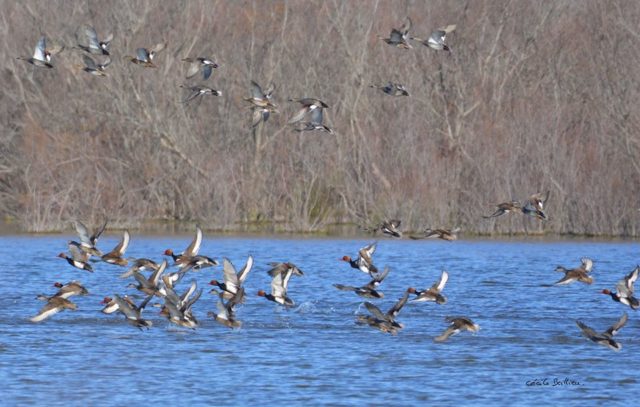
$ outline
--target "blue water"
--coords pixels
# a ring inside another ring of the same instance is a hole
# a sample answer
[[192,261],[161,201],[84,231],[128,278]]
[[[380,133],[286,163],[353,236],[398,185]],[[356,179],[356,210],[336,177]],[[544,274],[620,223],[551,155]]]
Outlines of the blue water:
[[[207,291],[193,308],[202,326],[194,331],[174,326],[158,315],[159,308],[148,307],[144,314],[155,326],[143,332],[126,323],[121,315],[102,315],[100,302],[105,295],[128,293],[142,299],[133,288],[125,288],[129,281],[117,278],[124,269],[104,263],[96,263],[94,275],[74,269],[56,256],[72,236],[0,236],[3,282],[0,286],[0,377],[3,405],[148,405],[152,403],[242,405],[256,404],[329,405],[407,405],[422,401],[434,405],[533,405],[543,402],[566,406],[600,405],[609,400],[624,402],[639,387],[636,369],[640,362],[639,314],[599,293],[600,289],[612,287],[640,261],[638,244],[622,242],[430,241],[380,240],[374,259],[378,267],[389,265],[392,271],[380,287],[386,298],[375,301],[385,312],[409,286],[430,287],[445,268],[451,277],[444,291],[448,303],[408,303],[397,318],[405,327],[396,337],[355,323],[355,316],[366,311],[359,296],[334,289],[331,284],[365,285],[368,276],[337,260],[344,255],[353,255],[370,240],[219,238],[205,237],[200,253],[217,258],[228,257],[240,268],[250,253],[257,260],[245,286],[250,296],[236,314],[243,323],[241,330],[231,331],[206,317],[207,311],[214,311],[217,297],[208,293],[207,281],[221,277],[221,266],[186,275],[177,291],[183,291],[193,278]],[[62,312],[39,324],[29,322],[43,304],[34,298],[39,293],[55,293],[54,281],[65,282],[78,279],[91,291],[87,297],[71,297],[80,309]],[[268,264],[272,261],[292,261],[306,273],[304,277],[292,277],[288,292],[298,306],[288,311],[255,295],[258,289],[269,289]],[[161,260],[164,249],[183,250],[191,236],[133,237],[127,255]],[[580,319],[600,332],[607,328],[627,310],[631,319],[617,337],[624,347],[619,353],[584,339],[574,321]],[[581,256],[594,258],[594,285],[544,286],[558,280],[562,274],[554,272],[555,265],[577,266]],[[443,343],[432,342],[446,327],[446,315],[467,315],[482,327],[476,336],[464,331]],[[117,243],[118,235],[101,238],[100,246],[108,249]],[[554,386],[554,381],[567,379],[580,384]],[[535,379],[544,385],[527,386]]]

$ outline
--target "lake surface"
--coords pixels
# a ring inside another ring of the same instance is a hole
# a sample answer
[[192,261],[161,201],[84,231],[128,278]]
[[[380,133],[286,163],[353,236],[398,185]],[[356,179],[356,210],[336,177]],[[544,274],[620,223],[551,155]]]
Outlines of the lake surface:
[[[64,250],[71,235],[0,236],[3,282],[0,286],[0,381],[3,385],[2,405],[149,405],[153,403],[189,405],[249,405],[253,404],[328,405],[407,405],[423,402],[433,405],[532,405],[541,403],[569,406],[601,405],[609,401],[627,402],[639,389],[636,369],[640,364],[639,313],[599,293],[603,288],[614,288],[617,281],[640,262],[638,243],[490,241],[417,241],[380,239],[374,259],[379,268],[389,265],[392,271],[380,287],[386,298],[372,301],[386,311],[410,285],[421,289],[433,285],[444,268],[450,273],[444,292],[448,303],[407,303],[397,319],[406,326],[396,337],[355,323],[356,314],[367,312],[360,297],[331,287],[335,283],[359,286],[368,283],[368,276],[337,259],[345,255],[355,256],[359,248],[374,240],[219,238],[205,236],[200,253],[216,258],[229,257],[236,267],[241,267],[250,253],[256,261],[246,283],[247,301],[236,311],[243,328],[233,331],[205,316],[214,309],[218,297],[208,293],[211,278],[222,278],[221,266],[187,274],[177,289],[181,293],[194,278],[206,291],[193,308],[201,325],[196,331],[177,327],[158,315],[159,308],[148,306],[144,314],[155,326],[143,332],[126,323],[120,314],[102,315],[100,302],[105,295],[128,294],[143,298],[118,276],[124,269],[104,263],[97,263],[93,274],[74,269],[55,255]],[[291,261],[304,271],[305,277],[292,277],[288,291],[298,306],[288,311],[254,294],[260,289],[269,290],[268,262]],[[54,282],[81,281],[91,294],[72,298],[79,310],[59,313],[39,324],[28,321],[44,305],[34,297],[39,293],[55,293]],[[164,249],[184,250],[192,236],[133,236],[126,255],[161,260]],[[574,322],[579,319],[600,332],[605,330],[626,311],[630,320],[616,338],[624,347],[618,353],[585,339]],[[584,255],[594,259],[594,284],[548,287],[563,275],[554,271],[557,265],[576,267]],[[446,328],[446,315],[467,315],[482,327],[476,335],[465,331],[440,344],[432,340]],[[120,237],[114,234],[101,238],[100,247],[109,251]]]

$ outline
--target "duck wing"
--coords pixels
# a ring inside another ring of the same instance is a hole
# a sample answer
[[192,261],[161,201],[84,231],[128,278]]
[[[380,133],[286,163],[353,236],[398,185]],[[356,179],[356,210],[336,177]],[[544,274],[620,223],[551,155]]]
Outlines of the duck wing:
[[200,227],[196,227],[196,234],[193,240],[187,248],[183,251],[182,255],[188,257],[192,257],[196,255],[197,255],[201,245],[202,239],[202,231]]
[[249,254],[247,261],[242,269],[237,273],[238,279],[239,284],[243,284],[252,268],[253,264],[253,257]]
[[237,273],[233,265],[227,258],[223,258],[223,276],[226,288],[230,292],[234,293],[238,291],[237,290],[240,284]]
[[610,338],[616,335],[621,328],[627,323],[628,317],[627,313],[625,312],[619,320],[605,331],[603,335],[609,338]]
[[444,288],[447,282],[449,277],[447,272],[443,270],[439,280],[435,283],[433,285],[430,290],[434,290],[437,292],[435,293],[440,293]]
[[388,315],[386,315],[375,305],[367,301],[364,304],[367,309],[373,316],[379,320],[384,321],[390,321]]

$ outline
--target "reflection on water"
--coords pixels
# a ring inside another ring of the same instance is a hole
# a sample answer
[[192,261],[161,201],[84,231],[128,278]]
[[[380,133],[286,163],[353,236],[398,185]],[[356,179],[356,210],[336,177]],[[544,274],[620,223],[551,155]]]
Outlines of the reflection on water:
[[[422,400],[444,406],[454,403],[532,405],[542,399],[564,405],[582,405],[585,400],[625,400],[627,391],[638,386],[633,369],[640,361],[639,314],[626,308],[631,319],[617,337],[624,347],[617,353],[584,339],[574,321],[578,319],[599,330],[606,330],[626,309],[598,292],[611,287],[640,261],[636,243],[463,241],[452,242],[380,240],[374,260],[379,267],[389,265],[392,271],[380,287],[386,298],[374,302],[386,311],[409,286],[425,288],[436,282],[443,268],[449,272],[446,304],[408,303],[397,318],[406,327],[395,337],[355,323],[355,314],[366,313],[359,296],[334,289],[333,284],[365,285],[369,277],[337,259],[345,255],[355,255],[366,240],[232,238],[206,238],[200,252],[216,258],[229,257],[236,266],[242,265],[250,253],[257,260],[245,286],[249,297],[236,316],[244,322],[241,330],[231,331],[206,318],[207,311],[215,310],[216,297],[208,293],[207,281],[221,277],[221,267],[188,274],[178,290],[183,291],[194,278],[206,292],[193,308],[202,326],[195,331],[171,326],[159,314],[159,308],[148,307],[143,314],[155,324],[149,331],[138,331],[119,316],[99,313],[103,296],[127,293],[142,298],[119,277],[120,267],[99,263],[94,274],[78,271],[56,257],[71,236],[4,236],[0,244],[5,280],[0,289],[0,372],[7,404],[146,404],[156,402],[224,404],[274,403],[350,405],[363,403],[404,405]],[[55,292],[54,281],[66,282],[78,278],[89,290],[91,295],[73,298],[80,309],[61,313],[38,325],[28,321],[42,305],[35,295]],[[269,289],[268,262],[292,261],[306,273],[290,282],[289,293],[298,306],[287,311],[255,295],[258,289]],[[164,249],[186,247],[190,236],[133,237],[127,255],[161,260]],[[577,266],[582,256],[594,258],[594,285],[547,286],[562,277],[554,271],[556,265]],[[445,315],[467,315],[482,327],[476,335],[464,332],[440,344],[432,340],[446,328]],[[110,235],[100,241],[102,247],[114,246],[120,236]]]

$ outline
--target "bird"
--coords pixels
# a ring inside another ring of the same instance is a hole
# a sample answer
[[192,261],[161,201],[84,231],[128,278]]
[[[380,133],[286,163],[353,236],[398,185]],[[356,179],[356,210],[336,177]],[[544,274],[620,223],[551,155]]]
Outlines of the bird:
[[[210,281],[210,285],[215,285],[222,291],[218,292],[214,287],[210,292],[220,295],[221,299],[229,300],[235,297],[237,293],[246,279],[253,265],[253,256],[249,256],[243,268],[237,271],[229,259],[223,257],[223,276],[224,282],[219,282],[215,279]],[[239,302],[244,302],[244,296],[238,298]]]
[[640,270],[640,266],[636,266],[636,268],[620,280],[618,282],[616,286],[616,292],[612,292],[607,289],[603,289],[601,293],[610,295],[613,300],[628,306],[635,310],[640,308],[640,301],[633,296],[634,292],[634,284],[638,277]]
[[219,293],[219,299],[217,303],[217,307],[218,313],[209,312],[207,315],[213,318],[217,322],[229,328],[234,329],[240,328],[243,323],[235,318],[235,308],[239,303],[243,302],[243,298],[245,297],[244,288],[240,287],[237,292],[228,299],[226,303],[224,301],[224,295],[225,291]]
[[101,41],[98,38],[96,31],[92,26],[83,23],[76,32],[76,38],[78,42],[78,47],[83,50],[92,54],[103,55],[110,55],[109,52],[110,44],[113,39],[113,35],[112,33],[107,36]]
[[515,200],[508,202],[504,202],[497,205],[497,210],[492,214],[488,216],[483,216],[483,218],[488,219],[498,217],[511,212],[520,211],[522,206],[520,202]]
[[450,47],[445,43],[446,37],[447,34],[454,31],[456,29],[456,25],[447,25],[449,26],[439,28],[433,31],[429,37],[425,40],[415,37],[411,37],[411,39],[420,42],[424,45],[429,47],[435,50],[451,51]]
[[[148,295],[138,307],[129,299],[125,300],[117,295],[115,295],[112,300],[117,307],[118,308],[111,312],[120,311],[125,317],[127,322],[140,329],[146,328],[148,329],[152,326],[152,322],[142,318],[141,314],[153,295]],[[108,296],[102,301],[108,300],[112,301]]]
[[123,257],[128,247],[130,240],[130,236],[129,232],[125,230],[123,234],[122,238],[119,243],[115,246],[113,250],[101,256],[102,261],[107,263],[116,265],[121,266],[127,266],[128,260]]
[[70,241],[68,244],[69,251],[71,255],[71,258],[63,252],[59,253],[57,257],[63,258],[72,266],[79,269],[88,271],[93,272],[92,266],[88,263],[89,255],[81,250],[77,242]]
[[33,55],[29,58],[19,57],[16,59],[24,60],[33,65],[39,67],[53,68],[53,65],[51,63],[51,57],[62,51],[64,48],[61,44],[53,43],[47,48],[47,41],[45,36],[41,36],[38,41],[35,47]]
[[135,288],[144,293],[148,295],[155,295],[159,297],[163,297],[164,296],[160,282],[163,274],[168,264],[166,260],[163,260],[159,267],[148,277],[150,278],[146,278],[138,271],[133,271],[132,274],[139,285],[134,285]]
[[274,277],[279,274],[285,274],[290,272],[295,275],[300,276],[304,275],[303,271],[296,265],[290,262],[272,262],[268,264],[272,267],[267,273],[269,276]]
[[379,329],[383,332],[390,333],[394,335],[405,326],[403,324],[396,321],[395,319],[408,300],[409,292],[406,290],[404,294],[385,314],[375,305],[369,302],[365,302],[364,305],[371,314],[372,315],[358,315],[357,320],[358,324],[367,324],[372,327]]
[[615,351],[618,351],[622,349],[622,345],[613,339],[613,338],[626,323],[628,319],[627,313],[625,312],[620,319],[603,333],[598,333],[594,330],[579,320],[576,320],[576,323],[581,330],[583,335],[595,343],[606,346]]
[[450,323],[450,324],[442,334],[434,338],[434,341],[438,342],[442,342],[447,340],[451,336],[456,334],[464,330],[475,333],[479,331],[480,326],[467,317],[447,317],[444,319]]
[[272,276],[271,289],[271,293],[267,293],[262,290],[258,291],[257,295],[265,298],[268,300],[287,307],[291,307],[295,305],[295,303],[291,298],[287,296],[288,285],[289,281],[295,270],[301,273],[301,271],[294,266],[290,267],[291,263],[273,263],[277,265],[268,272]]
[[354,260],[349,256],[344,256],[339,260],[347,262],[351,265],[350,266],[372,276],[379,271],[373,263],[372,258],[377,246],[377,242],[374,242],[360,249],[358,253],[358,258]]
[[130,268],[124,273],[120,275],[120,278],[127,278],[133,275],[134,270],[139,272],[145,270],[149,270],[153,271],[158,270],[159,264],[152,260],[145,258],[134,259]]
[[263,90],[261,86],[256,82],[252,79],[250,88],[251,96],[248,98],[243,99],[249,102],[256,107],[260,107],[264,108],[269,107],[274,108],[278,107],[271,101],[275,87],[274,83],[270,83],[266,90]]
[[202,100],[198,97],[208,96],[206,95],[221,96],[222,92],[212,88],[198,85],[188,86],[190,85],[180,85],[180,87],[189,90],[189,93],[186,98],[183,99],[182,103],[188,103],[196,98],[199,98],[198,100]]
[[296,128],[297,132],[320,130],[332,134],[334,133],[333,129],[323,124],[323,109],[314,109],[310,111],[310,120],[302,123],[305,126]]
[[372,228],[363,228],[366,230],[375,233],[379,231],[386,235],[398,238],[402,237],[402,233],[399,229],[401,224],[401,220],[397,219],[392,219],[390,220],[386,220]]
[[[289,99],[290,102],[295,102],[299,103],[303,107],[287,122],[290,124],[294,124],[302,121],[305,116],[310,113],[314,111],[321,111],[322,109],[329,108],[329,105],[322,101],[318,99],[314,98],[304,98],[300,99]],[[320,116],[320,124],[322,121],[322,116]]]
[[409,96],[409,92],[406,90],[405,86],[399,83],[390,82],[385,85],[370,85],[371,88],[376,88],[382,90],[386,94],[393,96]]
[[272,113],[278,113],[278,110],[272,105],[262,107],[258,106],[251,106],[252,114],[252,120],[251,127],[253,128],[257,127],[261,123],[265,123],[269,118]]
[[522,213],[528,216],[530,216],[544,221],[547,220],[547,217],[543,210],[544,208],[544,204],[548,198],[549,194],[549,191],[547,191],[546,195],[543,199],[543,195],[540,193],[533,194],[524,204],[521,208]]
[[412,24],[411,20],[408,16],[404,23],[399,30],[394,28],[391,30],[390,37],[386,38],[379,36],[378,38],[382,40],[388,44],[400,48],[407,49],[411,49],[412,47],[408,40],[409,40],[408,33],[411,28]]
[[588,284],[593,284],[593,278],[587,273],[590,273],[593,267],[593,261],[586,257],[581,259],[581,264],[579,267],[572,269],[567,269],[562,266],[557,266],[555,271],[559,272],[563,272],[565,274],[563,278],[555,283],[553,285],[566,285],[578,281]]
[[338,289],[344,291],[353,291],[359,296],[366,298],[373,298],[380,299],[384,298],[384,294],[376,289],[386,277],[389,274],[390,270],[387,266],[382,273],[377,273],[373,274],[371,281],[364,286],[360,287],[348,286],[340,284],[333,284]]
[[178,265],[180,268],[184,267],[188,263],[190,258],[197,255],[199,251],[202,241],[202,231],[200,227],[196,226],[196,234],[194,238],[189,245],[181,254],[177,255],[170,249],[165,249],[164,255],[171,256],[174,261],[174,265]]
[[40,309],[37,315],[29,319],[32,322],[40,322],[57,313],[62,311],[66,309],[77,310],[77,305],[69,300],[65,298],[59,296],[55,296],[48,300],[46,305]]
[[53,286],[58,288],[58,290],[55,294],[51,296],[47,296],[43,294],[38,296],[37,299],[45,301],[48,301],[55,297],[59,297],[67,299],[74,295],[78,295],[83,296],[89,294],[88,290],[78,281],[72,281],[65,284],[58,282],[54,282]]
[[431,237],[437,238],[448,241],[452,241],[457,240],[457,234],[460,230],[460,228],[448,229],[441,228],[435,229],[428,228],[424,230],[423,235],[411,235],[410,238],[412,239],[433,238]]
[[80,244],[79,248],[86,253],[90,255],[98,256],[102,256],[103,254],[96,246],[99,238],[105,230],[108,220],[107,222],[106,218],[102,225],[95,230],[93,234],[89,235],[88,229],[82,222],[78,220],[74,221],[74,226],[78,235],[80,240]]
[[166,286],[166,292],[164,306],[160,313],[168,317],[169,321],[179,326],[194,329],[199,325],[198,321],[193,314],[192,307],[194,304],[200,297],[203,291],[202,289],[197,291],[197,284],[194,280],[189,288],[179,298],[172,288]]
[[108,56],[105,61],[101,64],[96,63],[94,59],[87,55],[83,54],[82,56],[84,64],[83,71],[95,76],[104,77],[106,76],[105,69],[111,62],[111,60]]
[[189,79],[196,75],[201,69],[202,71],[203,80],[207,80],[211,76],[213,69],[217,69],[219,66],[212,57],[194,57],[194,58],[189,57],[181,60],[190,64],[185,78]]
[[411,286],[408,290],[408,292],[416,295],[416,297],[410,301],[412,302],[419,302],[434,301],[438,304],[445,304],[448,300],[441,293],[445,286],[447,282],[449,277],[447,272],[443,270],[440,277],[438,281],[433,284],[430,288],[423,290],[417,290]]
[[211,267],[219,265],[218,261],[210,257],[202,255],[196,255],[191,257],[186,261],[182,267],[182,270],[185,271],[193,269],[198,271],[204,268]]
[[153,61],[157,53],[158,53],[166,48],[166,43],[158,43],[149,49],[143,48],[137,48],[135,57],[129,56],[124,57],[128,59],[132,62],[147,68],[155,68],[156,66]]

